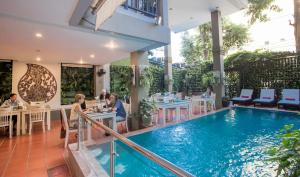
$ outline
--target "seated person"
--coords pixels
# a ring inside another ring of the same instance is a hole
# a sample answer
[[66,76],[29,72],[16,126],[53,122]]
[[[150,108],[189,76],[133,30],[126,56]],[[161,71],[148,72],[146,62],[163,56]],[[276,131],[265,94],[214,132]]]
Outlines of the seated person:
[[210,98],[208,97],[211,97],[214,92],[213,93],[213,89],[212,86],[208,86],[206,91],[202,96]]
[[87,110],[87,107],[85,101],[81,104],[80,103],[81,108],[83,111]]
[[106,89],[103,89],[99,97],[100,101],[105,102],[106,105],[103,107],[107,107],[107,106],[109,103],[110,98],[110,94],[108,93]]
[[81,106],[81,104],[83,104],[85,100],[85,95],[81,94],[76,94],[75,97],[75,101],[72,106],[70,114],[69,126],[73,128],[77,128],[78,126],[78,118],[81,116],[79,115],[82,111],[83,113]]
[[[11,95],[10,93],[10,98],[4,102],[1,106],[2,107],[11,107],[16,108],[22,104],[18,99],[17,101],[17,94],[13,93]],[[13,126],[14,128],[17,122],[17,117],[18,116],[14,115],[12,116]],[[15,128],[14,129],[15,131]]]
[[126,117],[126,112],[124,108],[123,104],[120,99],[119,101],[117,94],[116,96],[116,94],[111,94],[110,99],[110,104],[111,110],[116,111],[116,120],[117,122],[124,121]]

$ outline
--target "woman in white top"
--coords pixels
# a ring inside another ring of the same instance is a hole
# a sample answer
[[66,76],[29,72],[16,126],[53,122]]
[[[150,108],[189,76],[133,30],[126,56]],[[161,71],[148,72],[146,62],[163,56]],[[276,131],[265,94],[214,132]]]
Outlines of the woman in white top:
[[75,101],[72,106],[70,114],[70,118],[69,123],[70,127],[77,128],[78,124],[79,113],[82,112],[81,105],[85,100],[85,96],[82,94],[76,94],[75,97]]

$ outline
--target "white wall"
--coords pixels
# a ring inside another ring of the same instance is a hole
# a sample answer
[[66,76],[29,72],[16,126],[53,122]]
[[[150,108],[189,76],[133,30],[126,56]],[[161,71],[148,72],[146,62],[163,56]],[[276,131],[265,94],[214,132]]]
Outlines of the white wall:
[[[59,64],[47,64],[41,63],[37,62],[39,63],[34,63],[42,66],[48,69],[54,76],[56,80],[57,84],[57,90],[56,94],[47,104],[51,106],[52,109],[56,109],[60,108],[61,102],[61,65]],[[18,94],[18,84],[23,75],[26,73],[27,69],[27,63],[16,61],[13,62],[12,79],[12,92]],[[25,101],[21,99],[19,95],[18,98],[18,99],[23,102]]]

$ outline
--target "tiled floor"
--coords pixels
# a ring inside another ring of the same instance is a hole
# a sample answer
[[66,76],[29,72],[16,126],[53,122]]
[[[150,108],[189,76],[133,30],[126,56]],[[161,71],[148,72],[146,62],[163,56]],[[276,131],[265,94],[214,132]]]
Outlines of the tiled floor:
[[45,177],[49,176],[47,172],[50,168],[52,173],[50,175],[57,177],[65,177],[70,176],[68,168],[54,168],[66,164],[63,155],[64,150],[63,146],[64,140],[60,138],[60,121],[54,121],[52,124],[52,129],[44,134],[40,125],[36,125],[33,130],[33,134],[31,136],[27,135],[24,136],[14,137],[11,139],[7,138],[4,131],[1,131],[0,144],[0,177]]

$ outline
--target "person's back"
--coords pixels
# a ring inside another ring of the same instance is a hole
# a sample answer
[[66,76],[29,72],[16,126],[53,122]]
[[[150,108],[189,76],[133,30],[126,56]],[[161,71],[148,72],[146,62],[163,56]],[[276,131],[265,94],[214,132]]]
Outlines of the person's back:
[[126,112],[122,102],[118,99],[116,102],[115,106],[116,110],[116,116],[119,117],[117,116],[124,118],[126,117]]
[[81,94],[77,94],[75,97],[75,103],[73,103],[70,114],[69,123],[70,127],[77,127],[77,122],[79,118],[79,113],[82,112],[81,105],[83,103],[84,103],[85,96]]

